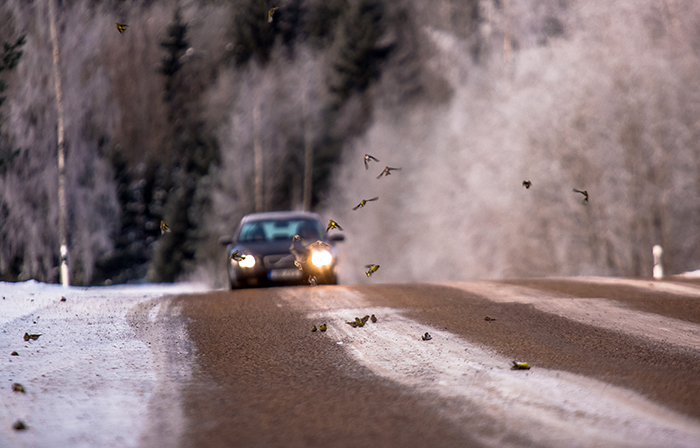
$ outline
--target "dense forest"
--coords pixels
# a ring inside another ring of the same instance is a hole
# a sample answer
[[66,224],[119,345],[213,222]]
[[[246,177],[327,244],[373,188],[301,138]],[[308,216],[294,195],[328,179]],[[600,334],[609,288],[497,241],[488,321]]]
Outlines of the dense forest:
[[[217,239],[232,232],[241,216],[257,210],[311,209],[342,224],[347,240],[340,247],[342,282],[363,282],[363,266],[375,262],[383,267],[371,281],[410,281],[572,275],[651,276],[652,245],[661,244],[667,274],[700,268],[700,77],[700,5],[691,0],[622,0],[610,3],[581,0],[55,0],[64,106],[70,283],[80,285],[149,281],[201,280],[223,287],[225,255]],[[58,281],[57,118],[47,0],[7,0],[1,3],[0,53],[0,280]],[[312,188],[305,198],[306,152],[313,150]],[[361,158],[366,152],[381,160],[366,171]],[[381,197],[363,209],[352,211],[360,198]],[[376,179],[385,165],[403,169]],[[161,235],[159,221],[167,222],[172,232]],[[572,189],[587,190],[588,202]],[[128,25],[122,34],[114,24]]]

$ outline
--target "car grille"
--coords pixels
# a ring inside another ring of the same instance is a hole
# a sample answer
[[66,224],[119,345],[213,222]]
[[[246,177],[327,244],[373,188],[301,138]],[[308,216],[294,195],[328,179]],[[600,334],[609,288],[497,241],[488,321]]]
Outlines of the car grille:
[[287,254],[282,254],[268,255],[263,257],[263,264],[266,269],[275,269],[294,268],[294,257],[289,253]]

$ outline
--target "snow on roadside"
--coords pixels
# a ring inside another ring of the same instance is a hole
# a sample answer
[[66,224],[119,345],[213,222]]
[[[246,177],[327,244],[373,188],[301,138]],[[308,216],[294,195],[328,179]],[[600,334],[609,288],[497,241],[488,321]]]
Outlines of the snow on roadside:
[[[499,447],[550,446],[582,447],[594,446],[627,447],[696,447],[700,436],[700,428],[696,421],[649,400],[633,391],[569,372],[540,368],[524,371],[510,371],[510,360],[488,349],[474,344],[446,331],[431,327],[405,317],[398,309],[370,307],[369,302],[360,292],[340,287],[332,288],[318,287],[304,290],[290,290],[279,296],[293,306],[308,311],[310,319],[329,324],[325,336],[333,339],[360,363],[380,376],[423,393],[426,401],[435,401],[443,416],[468,429],[471,436],[487,446]],[[361,316],[370,309],[380,318],[378,323],[365,325],[360,331],[345,323],[349,316]],[[429,342],[423,342],[419,337],[427,331],[433,336]]]
[[[173,367],[158,337],[165,330],[157,326],[159,321],[175,323],[174,328],[167,328],[176,342],[169,349],[186,350],[189,345],[183,323],[178,325],[178,310],[172,309],[164,296],[207,290],[203,285],[187,284],[164,285],[155,284],[84,288],[55,285],[30,281],[19,283],[0,283],[0,343],[3,366],[0,372],[0,438],[12,446],[40,447],[149,446],[159,445],[149,433],[156,431],[176,444],[178,435],[176,424],[182,417],[177,391],[173,390],[173,383],[189,376],[188,365],[176,365],[176,372],[168,372]],[[23,420],[30,429],[16,432],[11,427],[16,420]],[[164,417],[154,417],[154,412],[165,412],[174,423],[164,424]],[[12,392],[14,382],[22,383],[27,393]],[[24,341],[24,333],[41,334],[38,340]],[[138,328],[148,326],[148,334]]]

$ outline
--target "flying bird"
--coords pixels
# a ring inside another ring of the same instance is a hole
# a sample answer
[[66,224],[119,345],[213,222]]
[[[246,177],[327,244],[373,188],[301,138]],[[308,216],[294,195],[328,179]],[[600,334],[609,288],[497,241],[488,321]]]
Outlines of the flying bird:
[[370,317],[370,319],[372,323],[376,323],[377,321],[377,319],[375,315],[373,313]]
[[524,180],[522,183],[523,186],[527,189],[528,189],[532,186],[532,182],[529,180]]
[[278,7],[273,7],[269,9],[268,14],[268,23],[272,23],[273,19],[273,16]]
[[387,175],[387,176],[391,174],[391,171],[396,170],[401,170],[401,168],[395,168],[387,166],[386,165],[384,169],[377,177],[377,179],[381,178],[383,175]]
[[161,234],[167,233],[171,232],[171,230],[167,224],[163,221],[161,219],[160,226]]
[[584,199],[583,200],[584,203],[587,203],[589,199],[589,196],[587,190],[579,190],[574,188],[572,191],[577,193],[581,193],[582,194]]
[[327,232],[331,229],[337,229],[341,231],[343,231],[343,229],[338,223],[331,219],[327,227],[326,232]]
[[511,370],[529,370],[530,368],[529,364],[526,362],[520,362],[512,361],[512,365]]
[[325,332],[327,329],[327,325],[324,323],[319,326],[319,328],[321,332]]
[[367,269],[366,274],[369,277],[374,273],[380,268],[380,265],[372,264],[368,265],[366,265],[365,268]]
[[375,198],[367,199],[362,199],[362,200],[358,205],[353,208],[353,210],[356,210],[365,206],[367,202],[379,200],[379,197],[373,197]]
[[229,259],[232,260],[233,260],[237,262],[242,260],[246,258],[246,255],[240,254],[239,250],[235,250],[230,254]]
[[40,334],[31,334],[25,333],[24,337],[24,341],[35,340],[36,340],[42,335]]
[[427,331],[425,334],[421,336],[421,337],[423,341],[427,341],[432,339],[432,337]]
[[120,23],[116,23],[116,25],[117,29],[120,34],[123,34],[128,26],[127,24]]
[[22,384],[18,383],[13,383],[12,385],[12,389],[15,393],[16,392],[26,393],[26,392]]
[[369,168],[369,161],[372,160],[378,162],[379,162],[379,160],[372,156],[368,154],[365,154],[364,157],[364,163],[366,170]]

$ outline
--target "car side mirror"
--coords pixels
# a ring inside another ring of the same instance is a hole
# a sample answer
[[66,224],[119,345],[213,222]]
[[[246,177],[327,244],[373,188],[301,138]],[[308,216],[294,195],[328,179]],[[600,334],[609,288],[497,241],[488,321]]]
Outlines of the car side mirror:
[[345,236],[342,234],[334,234],[329,236],[329,241],[332,242],[341,242],[345,240]]
[[218,239],[218,243],[223,246],[225,246],[232,245],[234,242],[232,237],[230,236],[223,236]]

